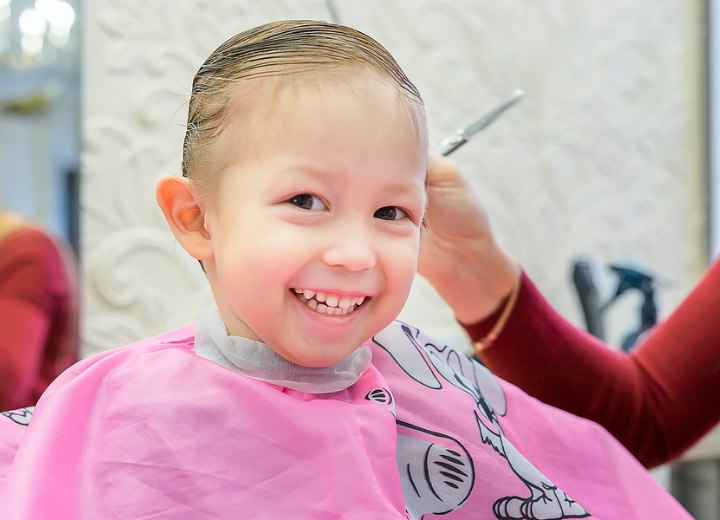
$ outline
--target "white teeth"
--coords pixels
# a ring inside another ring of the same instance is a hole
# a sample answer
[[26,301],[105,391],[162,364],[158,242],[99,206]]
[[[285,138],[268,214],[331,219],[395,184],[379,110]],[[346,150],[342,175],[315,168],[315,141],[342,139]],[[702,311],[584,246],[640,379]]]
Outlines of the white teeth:
[[366,297],[355,297],[332,295],[334,294],[317,293],[308,289],[293,288],[292,290],[301,302],[307,305],[310,309],[319,313],[331,316],[343,316],[353,312],[359,306],[365,301]]

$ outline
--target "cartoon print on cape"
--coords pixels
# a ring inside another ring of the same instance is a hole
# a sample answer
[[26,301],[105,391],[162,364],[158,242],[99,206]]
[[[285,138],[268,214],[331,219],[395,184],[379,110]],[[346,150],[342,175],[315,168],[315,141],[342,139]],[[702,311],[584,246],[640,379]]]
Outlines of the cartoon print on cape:
[[[472,460],[465,447],[452,437],[415,426],[401,420],[396,420],[398,431],[397,458],[400,472],[402,473],[401,483],[408,513],[410,519],[420,519],[425,514],[446,514],[458,508],[468,498],[474,482],[474,470]],[[392,415],[396,416],[395,402],[391,392],[386,389],[374,389],[365,396],[367,400],[388,406]]]
[[[417,383],[434,390],[440,390],[444,387],[436,373],[453,386],[469,394],[475,402],[472,419],[477,424],[480,440],[505,460],[511,469],[528,489],[528,496],[506,496],[497,498],[493,505],[493,513],[498,520],[558,520],[591,516],[586,510],[561,490],[526,459],[504,435],[498,417],[506,415],[506,400],[502,388],[495,378],[484,366],[446,346],[439,347],[432,343],[423,341],[418,330],[401,323],[400,327],[412,349],[399,343],[395,327],[390,327],[373,338],[374,342],[389,354],[401,369]],[[408,513],[411,520],[421,520],[425,514],[444,514],[461,507],[471,492],[475,478],[472,458],[466,449],[455,438],[398,420],[398,464]],[[422,461],[422,467],[418,467],[418,461]]]
[[35,406],[30,406],[0,413],[17,424],[23,426],[28,426],[34,412]]

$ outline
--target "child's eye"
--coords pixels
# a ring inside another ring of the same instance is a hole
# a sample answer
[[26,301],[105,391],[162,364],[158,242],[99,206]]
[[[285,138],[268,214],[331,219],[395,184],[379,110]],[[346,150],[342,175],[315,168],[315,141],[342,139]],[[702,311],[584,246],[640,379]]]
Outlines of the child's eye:
[[308,194],[300,194],[293,197],[287,202],[304,210],[319,211],[323,210],[327,208],[323,201],[318,197],[314,195]]
[[399,220],[408,217],[407,213],[403,210],[396,206],[386,206],[388,207],[383,207],[377,210],[374,214],[375,217],[380,219],[387,220]]

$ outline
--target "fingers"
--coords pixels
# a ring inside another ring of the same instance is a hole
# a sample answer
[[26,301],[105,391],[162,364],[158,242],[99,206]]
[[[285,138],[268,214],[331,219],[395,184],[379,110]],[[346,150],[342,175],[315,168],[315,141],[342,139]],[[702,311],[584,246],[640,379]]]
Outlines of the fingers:
[[430,149],[428,159],[428,187],[431,191],[434,188],[450,188],[462,190],[469,190],[469,187],[461,173],[455,162],[447,157],[442,156],[431,150]]

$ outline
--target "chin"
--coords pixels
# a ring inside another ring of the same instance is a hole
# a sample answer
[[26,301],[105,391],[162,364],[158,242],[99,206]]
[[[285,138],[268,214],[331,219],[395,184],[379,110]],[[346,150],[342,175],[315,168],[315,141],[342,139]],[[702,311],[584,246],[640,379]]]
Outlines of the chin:
[[321,352],[299,352],[292,356],[288,352],[287,355],[279,354],[289,361],[298,365],[310,368],[325,368],[337,364],[348,356],[362,345],[358,344],[356,348],[348,349],[344,348],[340,349],[334,349],[329,345],[324,345]]
[[290,361],[298,365],[310,368],[325,368],[337,364],[348,355],[340,357],[316,356],[303,356],[296,359],[291,359]]

